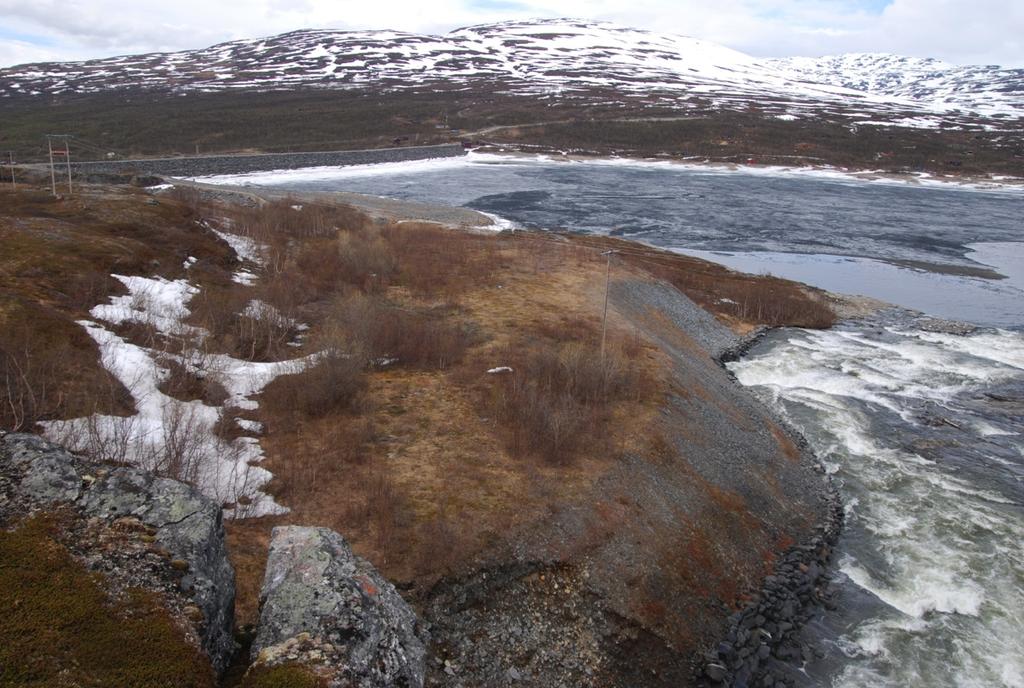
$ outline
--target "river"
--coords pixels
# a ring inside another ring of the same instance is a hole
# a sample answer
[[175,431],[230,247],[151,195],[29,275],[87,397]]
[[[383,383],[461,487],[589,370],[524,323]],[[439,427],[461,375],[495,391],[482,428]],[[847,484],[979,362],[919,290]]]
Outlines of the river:
[[[819,655],[795,674],[805,685],[922,687],[1024,686],[1024,192],[882,179],[867,181],[836,173],[717,168],[622,161],[578,161],[474,155],[467,158],[342,169],[264,173],[220,181],[305,190],[341,190],[468,207],[499,216],[521,226],[613,234],[713,260],[752,273],[770,272],[838,292],[871,296],[896,305],[866,320],[843,322],[828,331],[776,330],[730,367],[738,379],[783,413],[807,438],[839,486],[848,519],[837,550],[836,603],[805,631]],[[966,334],[952,334],[932,318],[954,319],[977,327]]]

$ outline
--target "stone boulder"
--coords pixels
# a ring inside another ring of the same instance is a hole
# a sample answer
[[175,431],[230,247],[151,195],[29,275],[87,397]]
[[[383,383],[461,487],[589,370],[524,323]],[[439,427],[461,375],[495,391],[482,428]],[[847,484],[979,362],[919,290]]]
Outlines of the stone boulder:
[[297,662],[328,678],[330,686],[393,687],[421,688],[424,682],[427,633],[421,628],[414,612],[390,584],[366,561],[356,556],[341,536],[326,528],[288,526],[274,528],[260,600],[260,620],[252,651],[255,667]]
[[[217,674],[224,672],[234,652],[233,625],[235,590],[234,571],[227,554],[221,508],[189,485],[130,467],[97,464],[71,454],[58,445],[31,434],[0,434],[0,525],[10,525],[31,514],[68,506],[75,516],[69,527],[69,546],[94,570],[105,575],[111,588],[146,588],[162,594],[192,623],[198,644],[207,653]],[[123,534],[116,547],[110,547],[109,532]]]

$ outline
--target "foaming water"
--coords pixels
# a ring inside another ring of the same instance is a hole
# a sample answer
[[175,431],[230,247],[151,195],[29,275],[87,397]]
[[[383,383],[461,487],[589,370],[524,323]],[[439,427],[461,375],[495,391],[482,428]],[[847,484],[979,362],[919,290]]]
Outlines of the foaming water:
[[[805,434],[839,484],[847,509],[847,525],[838,548],[840,591],[834,636],[818,640],[828,659],[818,669],[818,679],[837,687],[1024,686],[1024,333],[992,329],[961,336],[920,331],[910,320],[894,317],[877,323],[844,325],[826,332],[794,330],[776,332],[731,368],[739,380],[768,397]],[[864,592],[874,597],[865,605]]]

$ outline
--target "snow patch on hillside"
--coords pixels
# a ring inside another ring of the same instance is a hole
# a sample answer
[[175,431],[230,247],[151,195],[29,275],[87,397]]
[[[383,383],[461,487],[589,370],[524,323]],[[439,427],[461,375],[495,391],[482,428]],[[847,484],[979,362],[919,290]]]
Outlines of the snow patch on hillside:
[[[76,451],[109,461],[128,463],[189,482],[223,506],[230,517],[255,517],[288,512],[262,489],[273,476],[256,464],[264,457],[258,438],[245,436],[227,440],[220,428],[230,419],[244,430],[257,433],[262,429],[259,423],[230,417],[232,413],[259,408],[253,397],[280,375],[298,373],[316,362],[317,354],[298,359],[270,362],[247,361],[205,350],[206,330],[182,322],[190,314],[187,304],[200,290],[185,280],[113,275],[129,292],[91,309],[92,320],[78,321],[99,347],[102,365],[128,390],[136,412],[127,416],[97,414],[69,420],[43,423],[46,436]],[[199,400],[183,401],[169,395],[161,388],[176,368],[196,377],[215,381],[227,391],[227,399],[219,406]],[[107,327],[129,324],[143,325],[154,333],[144,345],[117,334]],[[230,239],[228,243],[252,260],[259,258],[258,245],[242,237],[219,232]],[[252,300],[244,312],[252,318],[283,317],[268,304]]]

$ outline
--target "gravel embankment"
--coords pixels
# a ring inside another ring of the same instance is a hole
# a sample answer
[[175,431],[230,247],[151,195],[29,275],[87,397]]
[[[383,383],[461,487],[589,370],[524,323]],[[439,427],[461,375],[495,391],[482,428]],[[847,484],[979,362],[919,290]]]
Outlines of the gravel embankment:
[[653,309],[662,313],[680,330],[686,333],[716,360],[740,343],[740,338],[709,313],[669,284],[650,281],[630,280],[613,283],[612,294],[614,302],[622,308],[629,310]]

